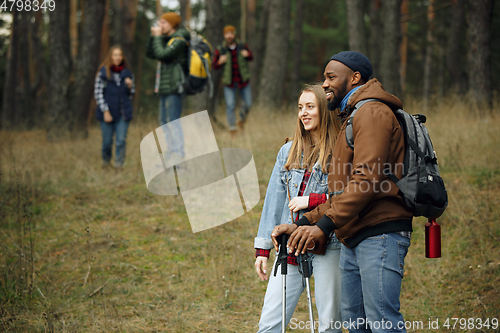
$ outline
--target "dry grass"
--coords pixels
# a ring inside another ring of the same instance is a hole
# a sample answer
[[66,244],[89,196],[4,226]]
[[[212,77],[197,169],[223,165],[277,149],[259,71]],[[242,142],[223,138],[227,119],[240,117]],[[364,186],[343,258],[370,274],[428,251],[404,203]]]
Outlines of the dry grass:
[[[232,141],[227,133],[215,129],[219,148],[234,146],[250,149],[255,159],[261,191],[261,201],[252,211],[230,223],[195,234],[191,232],[181,197],[153,195],[147,191],[142,173],[139,151],[139,140],[156,127],[155,123],[132,123],[129,132],[125,169],[118,173],[100,168],[100,129],[93,127],[88,140],[47,143],[43,132],[0,132],[0,266],[0,328],[7,332],[256,332],[266,284],[259,281],[253,269],[253,239],[256,234],[266,186],[278,149],[293,132],[296,115],[277,115],[254,108],[243,135]],[[428,322],[429,318],[499,318],[500,253],[499,198],[500,174],[499,170],[500,120],[496,117],[471,116],[464,103],[451,100],[427,112],[428,124],[449,193],[450,207],[439,221],[442,226],[443,255],[441,259],[424,259],[424,220],[415,219],[412,243],[407,259],[401,301],[405,320]],[[305,299],[301,299],[295,317],[306,320],[307,311]],[[406,111],[417,114],[419,105],[410,103]]]

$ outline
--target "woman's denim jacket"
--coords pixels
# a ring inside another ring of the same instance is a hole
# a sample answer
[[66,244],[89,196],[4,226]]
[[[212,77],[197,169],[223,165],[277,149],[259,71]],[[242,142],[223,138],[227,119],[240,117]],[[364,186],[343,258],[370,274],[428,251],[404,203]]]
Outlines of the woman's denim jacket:
[[[295,198],[298,194],[305,170],[303,169],[291,169],[288,173],[284,166],[285,166],[291,147],[292,142],[289,142],[282,146],[278,154],[267,189],[257,237],[254,242],[254,248],[265,249],[270,249],[274,247],[271,238],[271,233],[275,226],[286,223],[292,224],[291,212],[288,206],[289,202],[287,192],[287,176],[288,178],[288,186],[290,193],[290,198]],[[319,163],[316,163],[313,167],[310,178],[304,191],[303,196],[307,196],[311,193],[316,193],[320,194],[327,193],[328,189],[328,174],[324,174]],[[329,248],[340,248],[340,244],[334,233],[329,241]],[[304,209],[298,212],[300,218],[308,210]],[[294,221],[297,217],[297,213],[293,213]]]

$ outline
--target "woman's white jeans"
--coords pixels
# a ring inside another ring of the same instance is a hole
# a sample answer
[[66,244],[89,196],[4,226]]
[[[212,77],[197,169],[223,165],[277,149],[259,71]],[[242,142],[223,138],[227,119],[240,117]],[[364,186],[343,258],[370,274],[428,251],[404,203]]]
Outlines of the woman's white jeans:
[[[314,318],[320,325],[315,327],[321,332],[330,332],[341,333],[342,329],[336,329],[335,326],[340,327],[341,323],[340,291],[341,285],[341,275],[339,266],[340,252],[340,248],[331,248],[333,244],[329,244],[325,255],[312,255],[313,274],[315,283],[315,298],[317,311],[319,318]],[[259,333],[268,332],[281,332],[282,296],[282,280],[281,271],[279,268],[275,278],[274,273],[274,265],[270,268],[268,264],[267,271],[271,270],[263,307],[259,324]],[[300,322],[292,317],[300,296],[305,288],[302,280],[302,276],[298,270],[298,266],[288,265],[288,273],[286,279],[286,322],[292,330],[306,327],[310,327],[308,322]]]

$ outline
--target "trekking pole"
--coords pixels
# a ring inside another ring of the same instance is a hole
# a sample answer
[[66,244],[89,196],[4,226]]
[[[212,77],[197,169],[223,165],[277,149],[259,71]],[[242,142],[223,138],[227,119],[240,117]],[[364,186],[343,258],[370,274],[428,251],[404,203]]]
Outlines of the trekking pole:
[[278,256],[276,263],[274,272],[274,276],[276,276],[277,270],[279,265],[281,265],[282,283],[282,333],[285,333],[286,327],[286,286],[287,264],[287,259],[288,255],[287,250],[287,244],[289,235],[285,234],[282,234],[276,237],[280,245]]
[[310,278],[312,274],[312,264],[309,256],[307,253],[303,254],[299,253],[298,259],[299,263],[299,268],[306,285],[306,290],[308,303],[309,313],[309,317],[311,325],[311,333],[315,333],[313,314],[311,294],[310,287]]

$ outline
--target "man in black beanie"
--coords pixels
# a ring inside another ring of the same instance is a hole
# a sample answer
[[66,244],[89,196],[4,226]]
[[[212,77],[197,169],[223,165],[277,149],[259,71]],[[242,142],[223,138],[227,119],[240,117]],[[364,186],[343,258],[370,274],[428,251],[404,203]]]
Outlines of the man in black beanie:
[[[282,225],[275,227],[272,235],[273,239],[281,233],[291,234],[288,245],[297,254],[313,248],[333,231],[342,243],[340,262],[342,291],[341,300],[343,326],[351,332],[406,332],[399,299],[405,259],[410,244],[413,212],[407,209],[396,185],[387,178],[386,169],[401,179],[405,148],[403,132],[393,112],[387,104],[402,108],[402,102],[396,97],[386,92],[376,79],[369,79],[372,74],[372,67],[367,57],[358,52],[344,51],[332,56],[325,69],[323,87],[327,96],[329,109],[337,112],[343,123],[332,153],[332,161],[329,173],[329,201],[306,214],[292,225]],[[368,102],[359,108],[352,119],[353,150],[346,140],[346,124],[356,103],[369,98],[380,100]]]

